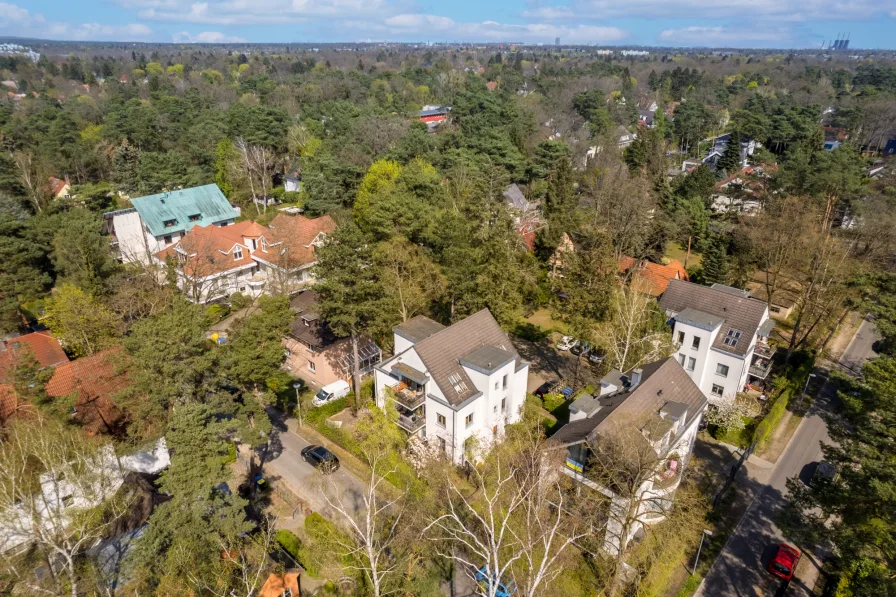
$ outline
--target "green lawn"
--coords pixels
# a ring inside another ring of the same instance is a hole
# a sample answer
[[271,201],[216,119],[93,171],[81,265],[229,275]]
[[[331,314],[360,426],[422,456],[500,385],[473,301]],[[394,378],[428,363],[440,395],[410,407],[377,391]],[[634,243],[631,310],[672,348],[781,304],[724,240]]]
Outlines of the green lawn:
[[[687,247],[682,247],[677,241],[672,241],[667,244],[664,256],[670,259],[675,259],[684,264],[687,254]],[[690,256],[687,260],[687,265],[686,269],[691,269],[699,267],[702,262],[702,256],[695,252],[693,244]]]
[[537,310],[529,316],[525,318],[528,322],[547,332],[554,330],[558,331],[564,334],[568,333],[568,328],[565,323],[552,319],[550,310],[546,308],[542,308]]

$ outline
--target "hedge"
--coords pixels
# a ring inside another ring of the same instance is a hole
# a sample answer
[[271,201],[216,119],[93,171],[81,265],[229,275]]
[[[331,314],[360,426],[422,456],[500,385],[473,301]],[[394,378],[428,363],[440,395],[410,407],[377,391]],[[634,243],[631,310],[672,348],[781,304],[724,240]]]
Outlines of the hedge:
[[294,558],[298,561],[302,545],[301,541],[295,534],[288,530],[284,529],[276,530],[275,538],[282,548]]
[[753,436],[753,440],[756,444],[758,448],[763,448],[785,413],[790,399],[792,395],[792,389],[789,388],[781,392],[768,413],[757,426]]
[[324,422],[330,417],[344,410],[347,406],[347,402],[345,397],[329,402],[319,407],[312,407],[307,413],[303,413],[306,421],[316,425],[319,422]]

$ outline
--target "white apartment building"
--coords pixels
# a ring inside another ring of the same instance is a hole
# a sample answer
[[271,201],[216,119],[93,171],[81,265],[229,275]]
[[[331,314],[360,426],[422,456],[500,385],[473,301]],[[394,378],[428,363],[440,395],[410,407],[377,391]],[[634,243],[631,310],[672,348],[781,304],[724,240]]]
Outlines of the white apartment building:
[[[563,472],[611,500],[603,549],[612,555],[617,554],[642,527],[661,522],[671,508],[674,494],[679,486],[693,449],[700,421],[708,404],[707,398],[671,356],[625,373],[615,370],[611,371],[601,380],[600,393],[596,396],[582,394],[570,405],[570,421],[550,438],[567,451]],[[625,436],[627,447],[644,441],[643,448],[632,447],[632,461],[651,467],[638,473],[641,480],[634,497],[621,495],[595,481],[589,473],[595,449],[609,437],[616,441]]]
[[234,223],[240,212],[230,204],[215,183],[196,187],[183,189],[130,199],[133,207],[104,213],[104,231],[112,237],[112,246],[118,250],[120,260],[126,263],[138,261],[147,264],[152,263],[154,254],[173,245],[195,227],[226,226]]
[[477,450],[484,450],[503,436],[504,426],[518,421],[526,395],[529,364],[521,359],[510,340],[487,309],[447,327],[423,316],[417,316],[393,328],[395,356],[377,365],[374,371],[377,404],[382,408],[388,400],[392,400],[399,412],[399,425],[410,434],[415,434],[435,443],[455,462],[461,463],[466,459],[475,459]]
[[669,317],[676,349],[675,358],[711,402],[733,401],[738,392],[742,392],[749,381],[760,383],[768,376],[770,360],[775,350],[766,342],[774,326],[765,302],[751,298],[746,291],[718,284],[708,287],[682,280],[671,280],[659,303]]

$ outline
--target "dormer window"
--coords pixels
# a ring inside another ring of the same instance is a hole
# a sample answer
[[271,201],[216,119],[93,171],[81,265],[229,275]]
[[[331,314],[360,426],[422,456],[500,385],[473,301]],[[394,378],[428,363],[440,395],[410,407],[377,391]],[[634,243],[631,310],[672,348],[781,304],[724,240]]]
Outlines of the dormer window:
[[242,248],[238,246],[233,250],[234,260],[240,260],[244,257],[243,256]]
[[173,220],[167,220],[163,222],[164,227],[167,228],[173,227],[176,225],[177,221],[176,219],[171,219]]
[[262,251],[265,252],[267,252],[267,244],[264,237],[261,237],[260,242]]
[[729,329],[724,340],[724,344],[728,346],[735,347],[737,344],[741,336],[741,331],[733,329]]
[[189,216],[189,221],[192,222],[196,222],[200,220],[201,218],[201,214],[195,214]]

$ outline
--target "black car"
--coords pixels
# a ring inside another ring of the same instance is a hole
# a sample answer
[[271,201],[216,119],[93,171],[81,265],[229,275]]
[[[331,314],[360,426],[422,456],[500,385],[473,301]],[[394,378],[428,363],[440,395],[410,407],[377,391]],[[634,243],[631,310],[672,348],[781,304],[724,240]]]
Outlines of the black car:
[[552,380],[544,383],[536,389],[533,393],[536,397],[542,398],[546,394],[551,393],[557,391],[560,387],[560,382],[556,380]]
[[310,445],[301,450],[301,456],[310,464],[325,474],[338,470],[340,465],[337,457],[325,447],[316,445]]

